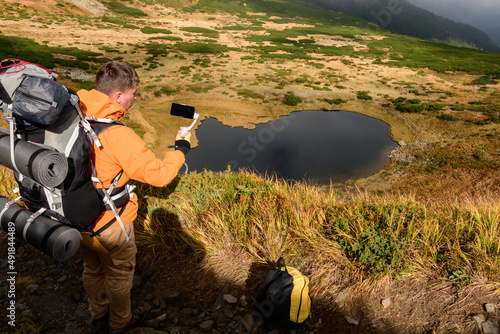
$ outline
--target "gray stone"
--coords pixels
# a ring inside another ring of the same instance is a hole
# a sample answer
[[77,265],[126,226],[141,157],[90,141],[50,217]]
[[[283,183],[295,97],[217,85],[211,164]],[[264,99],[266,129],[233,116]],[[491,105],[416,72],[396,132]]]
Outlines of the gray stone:
[[223,296],[223,300],[228,303],[230,304],[234,304],[237,303],[237,298],[229,294],[224,294]]
[[481,327],[482,329],[482,333],[485,334],[500,334],[500,330],[497,322],[490,320],[483,322]]
[[349,324],[356,325],[356,326],[359,325],[359,321],[356,320],[349,317],[350,316],[346,316],[344,317]]
[[57,280],[57,283],[61,283],[65,281],[67,279],[67,275],[65,275],[61,277]]
[[253,316],[252,313],[248,313],[240,320],[247,331],[247,332],[251,332],[255,325],[255,321]]
[[477,315],[473,315],[474,322],[475,321],[478,325],[481,328],[482,323],[486,321],[486,319],[484,315],[482,314],[475,314]]
[[230,305],[226,305],[223,310],[224,316],[228,318],[233,318],[233,311]]
[[229,294],[229,290],[227,285],[224,287],[216,300],[213,305],[211,311],[213,313],[218,310],[223,306],[224,298],[223,300],[225,294]]
[[391,298],[386,298],[382,300],[381,303],[384,308],[384,309],[388,308],[392,305],[392,301]]
[[495,305],[488,303],[484,305],[484,308],[487,313],[491,314],[496,315],[497,311]]
[[181,292],[176,290],[166,290],[162,295],[162,297],[167,304],[171,304],[176,302],[180,300],[181,298]]
[[245,296],[241,296],[239,299],[239,305],[243,307],[247,307],[248,303],[247,304],[246,298]]
[[207,320],[203,322],[202,322],[199,327],[202,332],[207,333],[213,330],[215,326],[215,322],[212,320]]
[[181,334],[182,332],[182,328],[178,326],[174,327],[170,329],[170,334]]
[[180,311],[180,312],[182,316],[187,317],[191,317],[189,316],[193,315],[193,309],[189,308],[190,307],[186,307],[184,308]]

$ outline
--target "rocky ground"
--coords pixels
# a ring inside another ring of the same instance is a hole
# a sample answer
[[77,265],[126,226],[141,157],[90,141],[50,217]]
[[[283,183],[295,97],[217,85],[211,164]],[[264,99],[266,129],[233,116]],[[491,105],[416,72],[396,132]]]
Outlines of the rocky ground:
[[[477,285],[433,288],[424,284],[384,286],[385,293],[380,289],[374,293],[357,293],[345,289],[336,295],[331,304],[314,297],[311,316],[300,330],[290,331],[297,334],[340,333],[432,333],[495,334],[500,333],[498,319],[499,297],[495,290],[485,291]],[[134,329],[131,333],[163,333],[167,334],[228,333],[286,333],[287,331],[263,325],[252,306],[265,274],[264,270],[244,289],[217,282],[205,272],[188,256],[177,254],[153,268],[137,267],[132,294],[133,306],[144,306],[149,313],[143,328]],[[66,262],[58,262],[20,240],[16,240],[15,328],[5,323],[5,313],[11,299],[7,294],[11,292],[10,284],[1,284],[0,299],[2,318],[0,329],[1,333],[62,333],[81,334],[92,333],[86,299],[81,279],[82,261],[78,253]],[[0,263],[2,282],[7,282],[8,265],[7,256]],[[0,241],[1,254],[7,254],[6,236],[3,232]],[[366,299],[361,295],[373,295]]]
[[[168,333],[173,334],[194,333],[266,333],[273,330],[262,325],[252,307],[253,296],[236,291],[229,286],[218,286],[205,277],[200,276],[195,263],[185,258],[174,257],[170,261],[152,269],[137,268],[132,292],[133,306],[143,306],[149,312],[142,328],[134,329],[131,333]],[[16,239],[16,253],[15,268],[17,272],[15,290],[15,327],[4,322],[6,309],[11,298],[7,296],[12,290],[9,284],[2,284],[0,296],[2,313],[0,333],[62,333],[81,334],[92,333],[85,293],[81,279],[82,267],[82,260],[78,253],[66,262],[58,262],[29,245]],[[2,254],[7,254],[6,234],[2,233],[1,242]],[[0,262],[2,273],[9,273],[7,257]],[[295,331],[297,333],[309,333],[315,329],[307,324],[307,329]],[[2,277],[2,281],[6,282],[6,277]]]

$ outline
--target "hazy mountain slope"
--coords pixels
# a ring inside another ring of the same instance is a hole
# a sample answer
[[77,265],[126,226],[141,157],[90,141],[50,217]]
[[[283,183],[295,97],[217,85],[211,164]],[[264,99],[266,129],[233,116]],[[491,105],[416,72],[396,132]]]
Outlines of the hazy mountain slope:
[[450,43],[463,42],[467,45],[488,51],[496,52],[500,52],[500,47],[494,44],[488,35],[479,29],[463,23],[459,23],[435,14],[415,6],[405,0],[390,2],[378,0],[309,0],[312,2],[333,10],[341,11],[349,14],[361,17],[365,19],[376,23],[382,27],[401,34],[412,36],[428,40]]
[[493,42],[500,46],[500,26],[498,27],[489,29],[485,32],[489,35]]

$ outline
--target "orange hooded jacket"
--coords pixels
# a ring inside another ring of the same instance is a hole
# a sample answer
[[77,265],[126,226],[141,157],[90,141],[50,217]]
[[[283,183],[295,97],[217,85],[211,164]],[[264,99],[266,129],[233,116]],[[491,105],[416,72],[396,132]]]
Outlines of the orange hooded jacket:
[[[94,144],[94,162],[97,178],[102,181],[106,188],[110,187],[113,179],[123,170],[123,174],[119,180],[117,187],[123,186],[131,179],[159,187],[165,186],[174,179],[185,160],[184,154],[180,151],[167,152],[162,160],[157,158],[152,151],[146,148],[144,141],[131,129],[125,126],[111,126],[98,135],[102,146],[99,148]],[[107,118],[118,120],[126,115],[126,110],[118,104],[114,102],[105,94],[94,89],[90,91],[81,90],[77,93],[80,99],[80,103],[83,113],[87,116],[94,116],[98,118]],[[138,206],[136,194],[129,201],[124,211],[121,215],[122,223],[127,224],[133,222],[137,215]],[[94,223],[94,230],[99,229],[114,218],[113,211],[104,211]],[[117,221],[112,226],[120,226]]]

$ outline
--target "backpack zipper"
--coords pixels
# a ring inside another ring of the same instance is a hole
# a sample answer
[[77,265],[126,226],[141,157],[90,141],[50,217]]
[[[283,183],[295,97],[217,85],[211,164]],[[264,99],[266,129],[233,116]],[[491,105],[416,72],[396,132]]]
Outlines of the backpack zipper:
[[299,318],[301,307],[302,302],[303,298],[303,293],[304,289],[306,286],[306,282],[304,281],[303,287],[302,287],[300,295],[300,300],[297,314],[295,323],[296,321],[298,324]]

